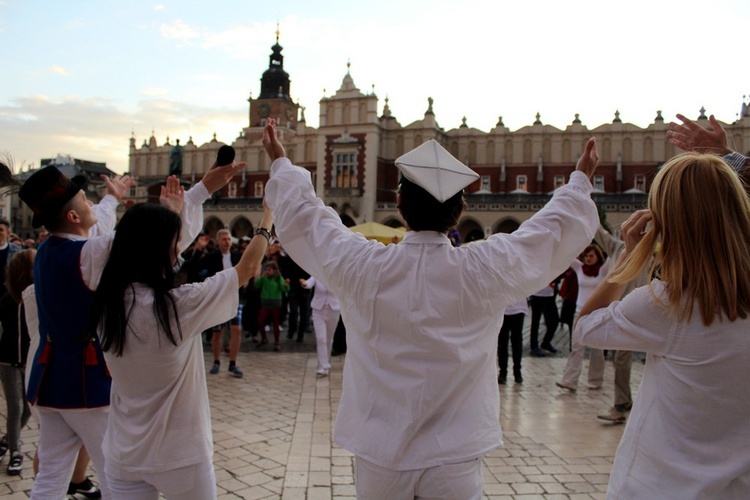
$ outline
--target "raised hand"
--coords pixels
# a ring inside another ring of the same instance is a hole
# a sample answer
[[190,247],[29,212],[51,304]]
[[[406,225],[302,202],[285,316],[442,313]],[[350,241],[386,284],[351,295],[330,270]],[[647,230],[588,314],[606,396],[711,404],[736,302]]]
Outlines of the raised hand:
[[100,174],[100,176],[103,180],[107,189],[108,194],[113,195],[119,202],[127,192],[131,186],[135,185],[136,181],[128,175],[117,175],[111,179],[106,174]]
[[691,151],[699,153],[713,153],[721,155],[726,155],[732,152],[728,145],[726,132],[712,114],[709,118],[711,129],[704,128],[681,114],[676,114],[677,118],[683,123],[681,125],[670,121],[669,125],[670,129],[667,134],[671,143],[677,147],[685,151]]
[[165,186],[161,186],[161,190],[159,200],[161,205],[179,214],[183,208],[185,191],[178,178],[174,175],[167,177]]
[[594,136],[587,141],[583,154],[582,154],[577,163],[576,170],[584,172],[590,179],[593,176],[599,161],[598,153],[596,147],[596,140]]
[[632,251],[646,233],[646,225],[653,219],[650,211],[646,209],[634,212],[627,221],[622,224],[621,229],[621,237],[626,246],[626,252]]
[[201,180],[204,185],[209,192],[212,193],[228,184],[235,175],[246,167],[247,163],[245,162],[232,162],[231,164],[224,166],[218,166],[215,160],[208,171]]
[[277,136],[276,123],[275,119],[269,118],[266,123],[262,142],[267,153],[270,159],[274,161],[279,158],[286,156],[284,147],[279,141]]

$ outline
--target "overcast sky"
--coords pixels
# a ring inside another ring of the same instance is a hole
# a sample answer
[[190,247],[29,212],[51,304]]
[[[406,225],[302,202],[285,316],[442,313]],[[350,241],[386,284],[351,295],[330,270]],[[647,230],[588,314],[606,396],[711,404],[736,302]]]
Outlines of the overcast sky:
[[291,96],[305,106],[308,125],[318,126],[319,99],[338,90],[351,60],[351,75],[361,91],[378,95],[380,113],[387,95],[391,111],[403,126],[421,119],[431,96],[438,124],[448,130],[458,127],[464,115],[468,125],[489,132],[500,116],[512,131],[531,124],[539,111],[542,122],[564,129],[577,113],[590,129],[611,121],[619,108],[622,120],[645,128],[660,109],[668,121],[678,112],[695,117],[702,105],[724,122],[734,122],[745,94],[750,95],[750,70],[746,32],[750,16],[750,1],[634,0],[627,2],[594,1],[366,0],[268,2],[216,0],[210,2],[0,0],[0,58],[4,70],[0,90],[0,151],[13,155],[17,168],[60,154],[106,163],[113,171],[127,170],[130,133],[134,133],[138,146],[154,132],[159,144],[178,138],[184,143],[191,134],[197,145],[209,141],[215,131],[218,140],[230,144],[248,122],[248,95],[258,95],[279,22],[285,69],[291,76]]

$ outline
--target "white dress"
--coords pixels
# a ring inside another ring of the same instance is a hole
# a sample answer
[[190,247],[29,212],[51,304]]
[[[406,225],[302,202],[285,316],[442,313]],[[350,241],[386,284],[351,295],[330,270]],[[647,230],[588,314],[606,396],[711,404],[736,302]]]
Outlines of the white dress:
[[282,158],[273,162],[265,198],[274,215],[277,233],[284,248],[304,270],[327,284],[340,301],[343,320],[347,328],[347,355],[344,367],[343,389],[334,434],[335,442],[359,457],[390,470],[412,470],[471,460],[502,444],[499,422],[499,397],[496,379],[497,338],[506,308],[538,290],[560,274],[591,240],[599,224],[588,178],[581,172],[572,173],[569,184],[557,190],[549,204],[512,234],[495,234],[486,241],[455,249],[445,233],[408,231],[401,243],[387,246],[354,233],[341,224],[339,215],[315,196],[309,173]]
[[[745,499],[750,497],[750,364],[750,319],[720,322],[716,319],[708,328],[703,324],[697,303],[691,321],[681,321],[669,316],[666,307],[656,304],[648,286],[637,289],[623,299],[581,318],[573,335],[583,344],[596,348],[647,352],[647,359],[641,384],[616,455],[606,497],[616,499],[649,498],[674,499]],[[665,297],[664,284],[654,280],[654,290],[657,296]]]

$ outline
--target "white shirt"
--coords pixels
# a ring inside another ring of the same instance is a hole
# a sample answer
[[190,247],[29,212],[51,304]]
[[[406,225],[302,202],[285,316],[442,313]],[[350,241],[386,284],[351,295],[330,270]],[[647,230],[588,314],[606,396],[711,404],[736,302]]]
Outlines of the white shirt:
[[583,263],[576,259],[570,264],[570,268],[576,273],[578,281],[578,293],[576,303],[576,314],[578,314],[585,303],[602,280],[607,276],[612,259],[608,258],[600,268],[597,276],[588,276],[583,271]]
[[[616,455],[607,492],[607,498],[624,499],[638,498],[691,499],[703,498],[746,499],[750,494],[750,372],[750,318],[733,322],[715,320],[708,328],[703,323],[697,301],[691,321],[679,321],[668,314],[668,309],[655,303],[648,286],[637,289],[623,299],[579,319],[574,334],[581,343],[594,348],[647,352],[647,359],[641,384]],[[666,293],[662,281],[653,281],[654,292],[666,302]]]
[[557,190],[549,204],[512,234],[495,234],[486,241],[455,249],[444,233],[408,231],[400,244],[387,246],[354,233],[341,224],[338,214],[315,196],[309,173],[283,158],[273,161],[265,199],[274,214],[277,232],[286,251],[306,271],[327,284],[340,301],[342,317],[347,327],[348,352],[344,369],[343,388],[333,441],[358,456],[390,470],[418,469],[475,458],[502,444],[499,422],[499,399],[496,378],[497,336],[506,306],[521,300],[558,276],[591,240],[598,224],[596,208],[590,197],[591,185],[584,173],[575,172],[567,185]]
[[210,459],[213,454],[210,410],[206,384],[201,331],[235,317],[238,306],[238,278],[235,269],[220,272],[201,283],[188,284],[172,290],[176,305],[183,337],[180,341],[173,318],[172,327],[178,346],[173,345],[161,330],[154,314],[152,289],[142,284],[135,284],[135,305],[132,310],[128,301],[125,309],[130,311],[127,336],[123,356],[117,357],[111,352],[104,353],[112,378],[109,419],[102,446],[107,464],[129,472],[161,472],[191,465]]
[[335,311],[339,311],[340,309],[339,300],[325,284],[317,280],[313,277],[310,277],[306,282],[306,286],[302,287],[309,289],[315,288],[315,292],[311,302],[311,308],[314,310],[322,310],[325,306]]
[[504,315],[526,314],[528,310],[528,305],[526,299],[522,299],[522,300],[514,304],[509,305],[506,309]]

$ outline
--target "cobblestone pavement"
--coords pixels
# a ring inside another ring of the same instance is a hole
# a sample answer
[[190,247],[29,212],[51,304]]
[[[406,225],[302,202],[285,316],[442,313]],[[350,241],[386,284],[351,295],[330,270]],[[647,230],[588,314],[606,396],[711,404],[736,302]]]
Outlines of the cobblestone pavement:
[[[218,494],[220,499],[306,499],[355,498],[352,454],[332,444],[332,429],[341,392],[344,356],[333,357],[331,377],[317,379],[313,335],[308,334],[303,345],[288,341],[282,344],[282,352],[257,351],[249,341],[245,342],[237,364],[246,373],[243,379],[230,378],[224,359],[220,375],[207,375],[212,412]],[[554,386],[564,367],[568,336],[559,332],[557,340],[561,353],[543,358],[523,357],[523,384],[501,385],[501,421],[506,446],[489,453],[484,460],[484,492],[487,499],[533,498],[560,499],[603,498],[614,454],[625,426],[598,421],[596,415],[607,410],[613,403],[613,369],[608,362],[603,389],[588,391],[583,382],[578,392],[572,393]],[[33,484],[31,462],[38,438],[37,424],[33,420],[23,431],[25,462],[21,476],[7,476],[0,471],[0,498],[26,499]],[[635,391],[640,381],[644,365],[637,359],[633,364],[632,385]],[[0,410],[4,418],[6,404],[2,400]],[[212,359],[206,357],[207,369]],[[0,466],[5,469],[7,457]]]

